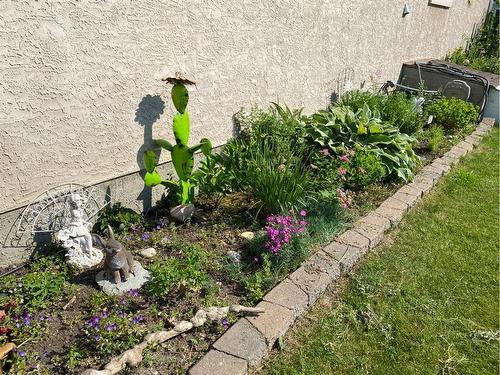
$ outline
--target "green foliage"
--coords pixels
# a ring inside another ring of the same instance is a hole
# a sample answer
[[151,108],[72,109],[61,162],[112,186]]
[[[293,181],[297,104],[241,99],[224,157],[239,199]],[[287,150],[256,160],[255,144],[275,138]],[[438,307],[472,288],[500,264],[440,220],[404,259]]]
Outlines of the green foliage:
[[33,312],[50,307],[54,301],[57,301],[64,291],[64,285],[69,271],[66,265],[60,258],[53,256],[40,256],[31,263],[29,271],[20,278],[16,278],[12,276],[3,280],[4,286],[14,289],[18,305],[22,306],[26,311]]
[[411,135],[419,131],[423,126],[425,121],[423,117],[415,108],[413,97],[405,93],[398,91],[391,92],[388,96],[367,91],[353,90],[345,94],[338,103],[339,106],[345,106],[349,107],[355,112],[363,110],[366,104],[372,111],[377,110],[380,114],[380,119],[385,122],[388,122],[399,129],[402,132]]
[[178,182],[162,179],[159,173],[155,170],[158,162],[156,153],[152,150],[149,150],[144,153],[143,158],[146,171],[144,178],[145,185],[149,187],[153,187],[161,184],[170,189],[174,190],[181,204],[188,204],[193,202],[194,198],[194,189],[199,179],[193,178],[192,173],[194,162],[194,153],[200,149],[205,156],[211,155],[212,143],[204,137],[197,146],[188,147],[190,127],[189,113],[185,110],[188,103],[189,97],[187,89],[181,81],[177,81],[172,88],[171,93],[172,100],[178,112],[174,115],[173,122],[173,131],[176,142],[175,146],[163,139],[154,140],[156,146],[164,149],[171,153],[173,165],[179,178]]
[[421,113],[415,110],[415,106],[413,97],[407,95],[406,93],[398,91],[393,91],[387,98],[384,103],[383,108],[380,109],[381,113],[381,117],[383,121],[386,121],[397,127],[402,132],[411,135],[416,133],[421,130],[425,122],[424,118]]
[[487,14],[484,24],[477,34],[468,42],[466,49],[459,47],[450,54],[446,55],[446,60],[462,65],[469,66],[475,69],[500,74],[500,64],[498,56],[499,46],[499,14],[494,11]]
[[262,268],[253,273],[253,274],[244,281],[244,284],[247,296],[246,298],[249,303],[255,303],[262,299],[266,292],[271,288],[273,284],[273,273],[271,270],[271,256],[268,252],[262,256]]
[[358,147],[354,152],[354,155],[350,158],[349,162],[343,163],[342,164],[346,171],[344,186],[351,190],[360,190],[371,184],[381,180],[385,177],[386,171],[380,159],[375,153],[370,151],[370,149]]
[[335,155],[342,155],[349,149],[366,148],[366,150],[376,155],[386,170],[388,175],[394,175],[406,181],[412,180],[414,171],[419,161],[412,148],[415,139],[409,135],[399,132],[397,128],[387,123],[383,123],[378,110],[371,111],[366,103],[363,109],[355,112],[350,107],[338,106],[333,106],[327,111],[321,111],[313,115],[312,119],[307,128],[307,135],[309,142],[317,147],[330,150]]
[[184,293],[194,292],[199,290],[207,284],[209,277],[205,269],[207,264],[209,253],[195,245],[186,245],[182,250],[181,255],[177,257],[172,256],[154,263],[150,268],[151,278],[147,285],[147,289],[149,293],[159,296],[164,296],[175,290]]
[[[305,119],[300,110],[292,110],[287,107],[275,104],[267,111],[254,109],[249,113],[240,112],[237,119],[242,132],[238,138],[230,140],[214,158],[215,164],[213,172],[205,174],[202,180],[210,182],[203,187],[200,183],[200,191],[207,189],[211,191],[217,188],[220,192],[237,191],[249,191],[253,194],[257,201],[255,208],[262,214],[277,213],[297,206],[311,194],[309,187],[309,176],[304,161],[306,150],[303,136]],[[210,181],[213,176],[217,176],[217,185]]]
[[444,131],[442,127],[437,125],[433,125],[426,129],[423,133],[421,139],[425,142],[425,146],[427,150],[433,152],[437,151],[442,144],[444,139]]
[[73,371],[80,363],[81,360],[84,359],[85,355],[85,351],[75,345],[72,345],[69,350],[67,354],[66,367],[69,371]]
[[464,130],[471,127],[475,127],[477,123],[479,114],[477,106],[472,103],[455,98],[449,98],[443,97],[438,100],[426,106],[424,111],[428,114],[433,116],[433,122],[443,127],[447,131],[452,131]]
[[132,226],[140,224],[143,219],[142,215],[136,212],[132,208],[123,207],[121,203],[119,202],[111,206],[109,205],[104,208],[100,213],[98,218],[94,226],[93,230],[99,233],[105,233],[108,227],[108,225],[112,227],[114,233],[119,233],[128,232]]

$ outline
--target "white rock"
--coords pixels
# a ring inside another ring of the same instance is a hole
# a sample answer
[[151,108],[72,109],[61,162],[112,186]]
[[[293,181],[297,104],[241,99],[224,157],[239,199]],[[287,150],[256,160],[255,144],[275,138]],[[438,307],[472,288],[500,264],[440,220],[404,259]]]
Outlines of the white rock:
[[141,250],[139,253],[142,257],[147,258],[153,258],[157,253],[156,249],[151,247],[150,248],[146,248]]
[[244,232],[240,234],[240,237],[248,240],[251,240],[255,238],[255,233],[250,231],[246,231],[248,232]]
[[238,252],[234,251],[230,250],[232,251],[228,251],[227,255],[230,260],[235,263],[239,264],[241,261],[241,256]]

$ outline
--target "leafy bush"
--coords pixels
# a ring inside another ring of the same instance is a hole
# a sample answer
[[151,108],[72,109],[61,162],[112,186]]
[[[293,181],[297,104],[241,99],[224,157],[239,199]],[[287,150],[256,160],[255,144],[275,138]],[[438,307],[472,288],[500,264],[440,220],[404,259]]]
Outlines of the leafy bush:
[[222,194],[231,191],[250,191],[257,200],[256,207],[258,211],[264,214],[278,213],[298,206],[310,193],[308,172],[303,161],[306,153],[303,134],[304,130],[305,119],[300,110],[294,110],[274,104],[269,111],[254,109],[249,113],[240,112],[237,117],[240,128],[240,136],[229,141],[223,148],[219,154],[213,156],[213,164],[210,171],[200,175],[200,191],[217,191]]
[[500,74],[500,64],[498,56],[499,46],[499,12],[489,12],[486,17],[484,24],[478,33],[469,41],[466,49],[459,47],[450,54],[446,56],[446,60],[453,62],[457,64],[469,66],[475,69]]
[[432,115],[434,123],[443,126],[444,129],[450,131],[463,130],[476,125],[479,116],[478,107],[471,103],[455,98],[449,98],[443,97],[436,101],[426,106],[425,110],[427,114]]
[[423,132],[421,139],[425,142],[425,146],[428,151],[434,152],[439,149],[444,139],[444,131],[442,127],[436,125],[432,125],[427,129]]
[[209,253],[194,245],[189,245],[184,248],[180,257],[169,257],[166,259],[155,262],[150,268],[151,278],[147,286],[148,292],[155,295],[162,296],[166,295],[175,290],[185,293],[194,292],[199,290],[206,285],[209,279],[207,272],[205,270]]
[[408,134],[414,134],[422,128],[425,122],[423,117],[415,108],[413,97],[405,93],[397,91],[390,93],[388,96],[367,91],[354,90],[347,93],[340,99],[339,106],[348,106],[355,112],[361,111],[366,104],[372,111],[377,110],[380,114],[380,119],[389,123],[396,127],[402,132]]
[[127,207],[123,207],[119,202],[111,206],[107,205],[101,212],[94,226],[93,230],[99,233],[104,233],[107,229],[108,225],[110,225],[115,233],[127,232],[132,226],[139,224],[142,220],[142,215]]
[[402,132],[410,135],[416,133],[421,130],[425,122],[424,118],[421,113],[415,110],[415,106],[413,97],[407,95],[406,93],[398,91],[393,91],[387,98],[384,103],[383,108],[380,109],[381,113],[381,117],[383,121],[387,121],[398,128]]
[[313,115],[307,127],[307,138],[310,143],[321,149],[327,149],[336,155],[343,155],[348,149],[363,148],[377,156],[389,175],[393,174],[406,181],[411,180],[419,159],[413,151],[412,144],[416,141],[413,137],[400,132],[394,126],[382,122],[378,110],[371,111],[366,103],[364,108],[355,113],[350,107],[332,106],[329,111],[321,111]]
[[345,179],[344,186],[352,190],[360,190],[369,185],[375,182],[382,180],[386,173],[385,169],[376,153],[372,152],[368,148],[357,147],[357,150],[348,150],[348,154],[341,156],[343,161],[342,166],[345,172],[343,175]]

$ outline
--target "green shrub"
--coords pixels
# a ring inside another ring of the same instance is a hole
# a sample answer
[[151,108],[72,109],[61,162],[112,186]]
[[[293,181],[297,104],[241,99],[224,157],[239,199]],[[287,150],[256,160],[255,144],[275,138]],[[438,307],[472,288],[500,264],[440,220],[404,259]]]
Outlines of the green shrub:
[[450,131],[464,130],[477,124],[479,114],[477,105],[455,98],[447,98],[443,97],[438,100],[426,106],[425,109],[426,113],[433,116],[433,121],[434,123],[442,126],[445,130]]
[[307,138],[310,144],[320,149],[325,149],[337,156],[345,154],[348,149],[355,149],[364,148],[375,155],[385,168],[388,175],[394,175],[406,181],[411,180],[419,159],[411,148],[416,139],[406,134],[402,133],[392,125],[382,122],[378,110],[371,111],[369,107],[365,104],[364,108],[355,113],[350,107],[333,106],[327,111],[321,111],[313,115],[307,127]]
[[468,41],[467,49],[460,47],[455,50],[446,56],[446,60],[462,65],[469,66],[475,69],[500,74],[500,64],[498,56],[499,46],[499,14],[496,12],[491,12],[486,15],[485,21],[482,27],[476,35],[472,39]]
[[427,129],[423,132],[422,139],[425,143],[426,149],[432,152],[434,152],[439,149],[444,139],[444,131],[442,127],[436,125],[432,125]]
[[109,205],[102,210],[94,226],[93,230],[99,233],[105,233],[109,224],[115,233],[121,233],[126,232],[134,225],[141,223],[143,218],[142,215],[127,207],[123,207],[121,203],[119,202],[111,206]]
[[249,114],[242,112],[238,114],[238,122],[241,129],[239,137],[231,140],[224,146],[219,154],[214,156],[211,172],[201,176],[200,190],[213,191],[217,190],[221,193],[226,193],[230,191],[250,191],[257,200],[256,208],[263,214],[277,213],[295,207],[310,194],[308,172],[305,167],[304,158],[306,154],[305,141],[303,134],[305,130],[305,119],[300,110],[294,110],[274,104],[267,112],[254,108]]
[[402,132],[410,135],[416,133],[421,130],[425,122],[424,118],[421,113],[416,112],[413,98],[405,93],[397,91],[390,94],[385,101],[383,108],[380,109],[381,113],[381,117],[383,121],[387,121],[398,128]]
[[195,245],[187,245],[182,251],[181,257],[170,257],[156,262],[150,267],[151,277],[147,285],[147,289],[149,293],[160,296],[164,296],[175,290],[184,293],[194,292],[198,291],[207,284],[209,277],[206,271],[206,267],[209,253]]
[[349,107],[355,112],[363,110],[365,104],[373,111],[377,110],[380,114],[380,119],[389,123],[396,127],[402,132],[408,134],[414,134],[422,128],[425,122],[422,115],[415,111],[413,97],[399,91],[391,92],[388,96],[367,91],[354,90],[347,93],[339,101],[338,106],[345,106]]
[[345,180],[344,186],[351,190],[360,190],[371,184],[381,180],[385,177],[386,171],[378,156],[367,148],[357,147],[357,149],[352,151],[355,153],[350,157],[348,162],[341,163],[346,172],[344,176]]

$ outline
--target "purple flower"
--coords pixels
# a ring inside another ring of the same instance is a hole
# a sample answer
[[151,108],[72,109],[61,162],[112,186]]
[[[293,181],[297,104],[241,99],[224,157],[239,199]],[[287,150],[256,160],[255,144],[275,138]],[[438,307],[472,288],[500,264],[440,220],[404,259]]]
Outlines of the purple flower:
[[93,316],[92,318],[87,321],[87,325],[91,328],[93,328],[97,330],[98,328],[99,323],[100,319],[98,316]]
[[150,234],[146,232],[142,234],[142,240],[146,241],[150,238]]
[[18,354],[20,357],[24,357],[26,354],[26,352],[22,350],[20,350],[19,349]]
[[96,342],[100,341],[101,337],[100,335],[96,335],[95,334],[94,339]]
[[106,330],[108,331],[112,331],[116,330],[117,326],[116,323],[112,323],[112,324],[107,325]]
[[221,324],[225,327],[223,328],[227,330],[229,326],[229,323],[227,319],[225,318],[224,318],[221,323],[223,323]]
[[132,289],[127,292],[129,296],[135,298],[139,297],[139,293],[138,289]]
[[124,311],[121,310],[117,313],[120,318],[124,318],[126,314],[125,315]]
[[18,322],[16,322],[15,325],[16,328],[20,328],[20,323]]
[[132,319],[132,323],[134,324],[138,324],[144,321],[144,317],[139,315],[140,316],[137,316]]

